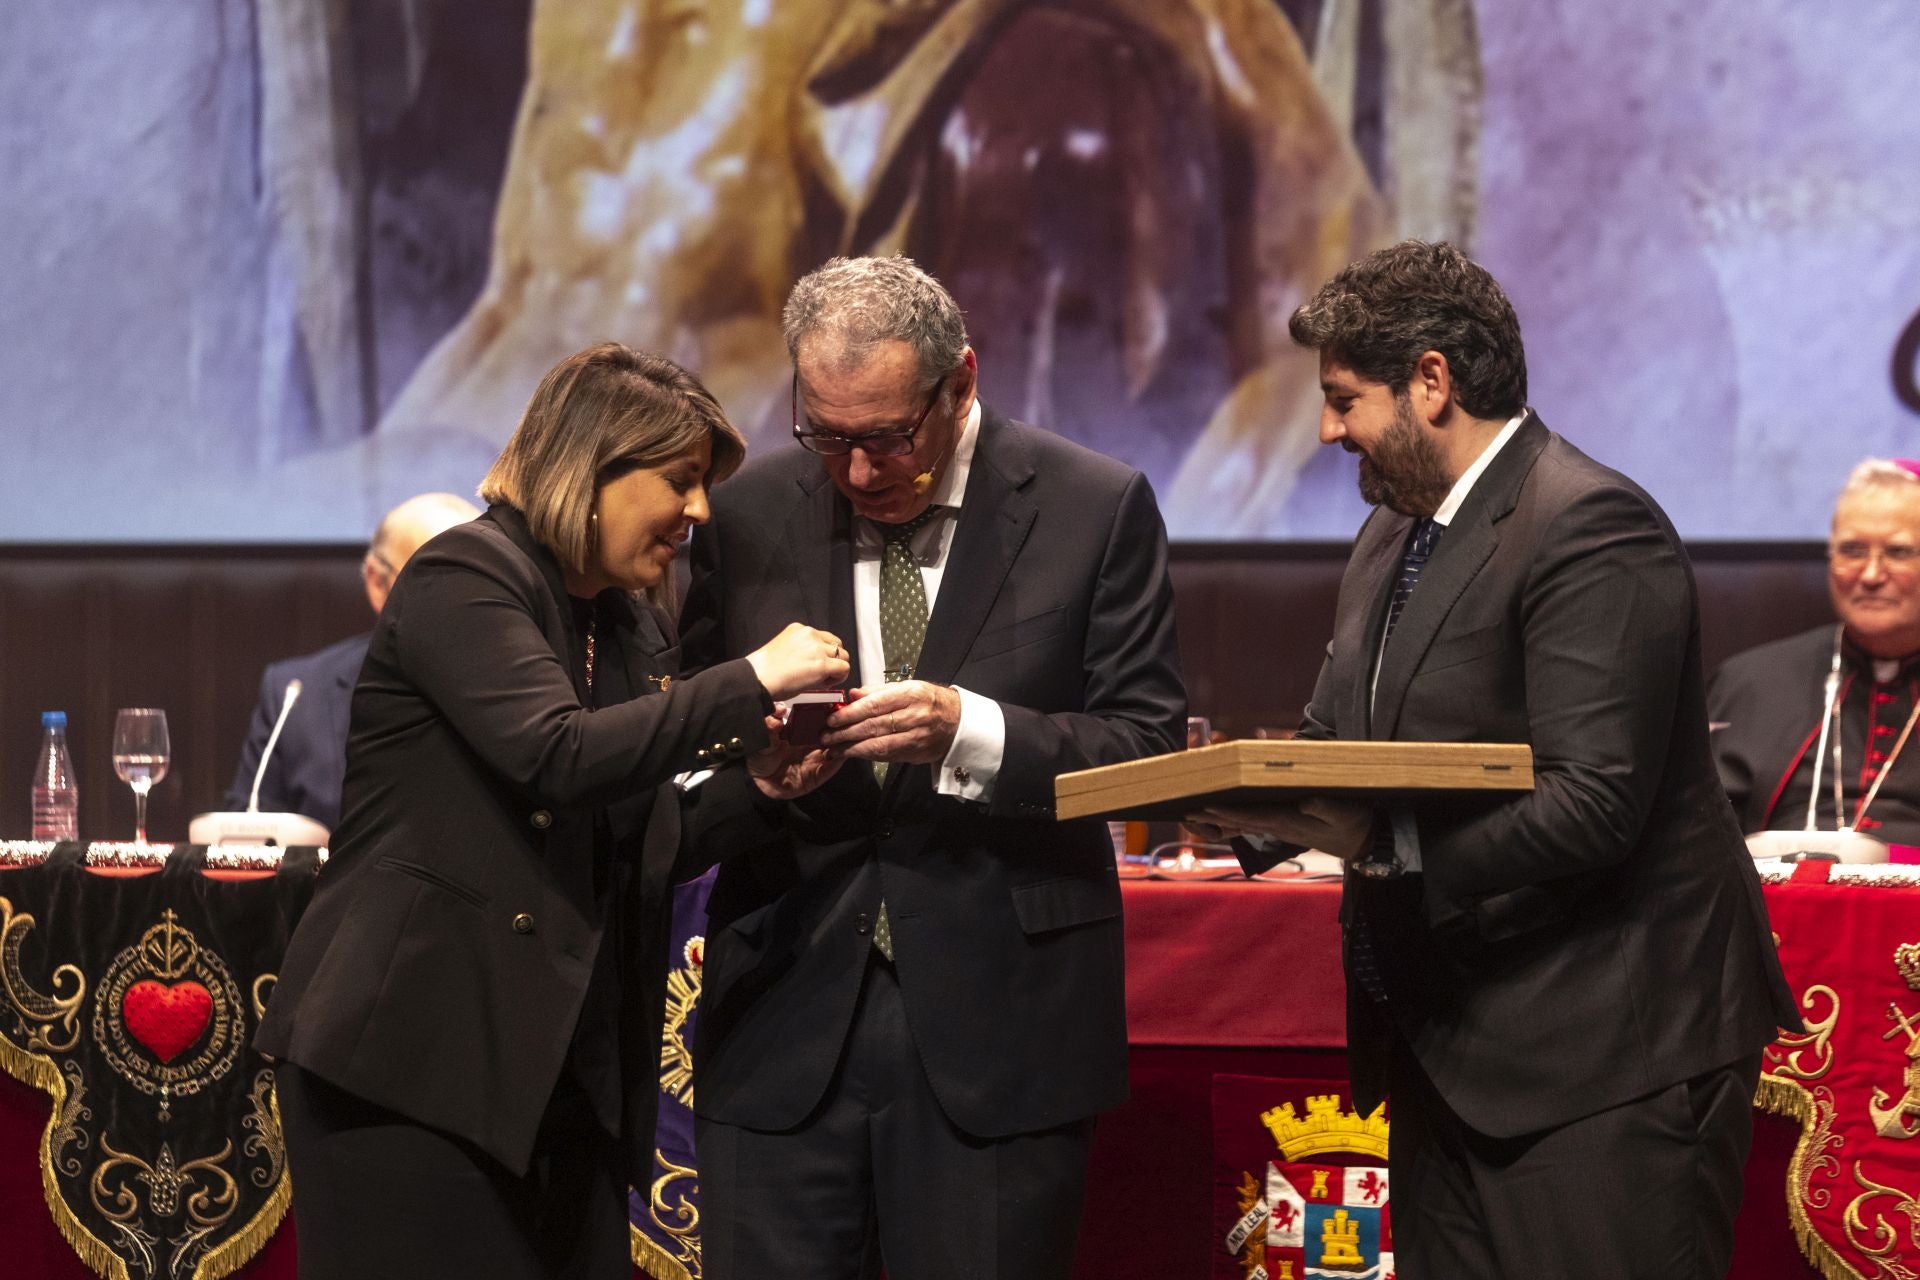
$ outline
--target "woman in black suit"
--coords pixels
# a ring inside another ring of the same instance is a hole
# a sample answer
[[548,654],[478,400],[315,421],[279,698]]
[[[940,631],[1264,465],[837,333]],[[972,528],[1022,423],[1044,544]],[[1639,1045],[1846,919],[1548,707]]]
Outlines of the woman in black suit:
[[[480,490],[491,509],[426,544],[403,570],[381,615],[354,693],[342,817],[313,899],[292,941],[255,1044],[280,1061],[277,1087],[293,1180],[302,1277],[627,1277],[627,1188],[650,1176],[671,877],[677,853],[716,839],[691,816],[684,832],[674,775],[744,760],[779,785],[805,786],[832,767],[822,753],[787,753],[770,739],[771,700],[847,678],[846,654],[835,635],[794,624],[750,656],[679,680],[669,604],[673,562],[690,528],[708,519],[707,487],[738,467],[745,444],[704,386],[673,362],[606,343],[566,359],[546,376]],[[723,769],[709,786],[746,788],[739,769]]]

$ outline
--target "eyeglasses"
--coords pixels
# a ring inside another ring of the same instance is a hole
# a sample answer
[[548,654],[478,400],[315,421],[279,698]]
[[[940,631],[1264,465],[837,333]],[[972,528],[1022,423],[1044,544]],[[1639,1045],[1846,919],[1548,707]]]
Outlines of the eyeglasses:
[[1920,565],[1920,545],[1908,544],[1876,544],[1855,540],[1848,540],[1831,544],[1829,550],[1830,559],[1834,564],[1849,567],[1863,566],[1876,552],[1887,567],[1895,569],[1909,569]]
[[790,396],[794,438],[804,448],[822,456],[846,456],[857,446],[871,457],[897,457],[909,454],[916,448],[918,434],[941,395],[947,380],[944,376],[936,382],[932,394],[911,428],[882,431],[853,436],[805,428],[799,403],[796,372]]

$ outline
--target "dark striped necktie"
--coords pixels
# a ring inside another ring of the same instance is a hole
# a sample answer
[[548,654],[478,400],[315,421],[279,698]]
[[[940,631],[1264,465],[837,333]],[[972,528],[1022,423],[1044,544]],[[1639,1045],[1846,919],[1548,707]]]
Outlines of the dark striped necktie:
[[[1415,521],[1391,595],[1382,644],[1386,644],[1431,556],[1444,527],[1429,517]],[[1349,932],[1350,966],[1355,980],[1369,998],[1380,1004],[1390,1001],[1376,949],[1371,924],[1363,910],[1356,915]],[[1382,820],[1377,829],[1375,847],[1354,869],[1360,874],[1372,878],[1398,875],[1399,869],[1391,824]]]
[[1434,550],[1444,527],[1432,518],[1423,518],[1416,521],[1403,556],[1400,570],[1392,591],[1384,636],[1389,638],[1399,618]]

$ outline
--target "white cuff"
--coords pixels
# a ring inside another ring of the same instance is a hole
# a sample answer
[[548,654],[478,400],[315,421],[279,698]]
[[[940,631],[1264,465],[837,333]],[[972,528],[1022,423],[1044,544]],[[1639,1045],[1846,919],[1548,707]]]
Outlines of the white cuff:
[[961,702],[960,720],[952,743],[935,776],[936,793],[981,803],[988,803],[1004,758],[1006,730],[1004,714],[997,701],[955,686]]
[[1394,839],[1394,860],[1404,873],[1414,873],[1423,871],[1420,836],[1416,819],[1411,810],[1404,808],[1394,808],[1389,811]]

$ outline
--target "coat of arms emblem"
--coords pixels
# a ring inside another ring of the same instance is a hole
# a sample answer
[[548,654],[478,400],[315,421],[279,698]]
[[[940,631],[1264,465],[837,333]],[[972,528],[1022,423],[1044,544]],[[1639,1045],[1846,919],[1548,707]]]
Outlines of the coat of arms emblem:
[[[1223,1241],[1247,1280],[1394,1280],[1387,1148],[1389,1126],[1382,1107],[1366,1118],[1345,1109],[1339,1094],[1308,1095],[1303,1115],[1289,1101],[1262,1113],[1260,1119],[1278,1147],[1278,1158],[1268,1160],[1261,1175],[1243,1171],[1236,1198],[1241,1214]],[[1337,1162],[1316,1157],[1370,1158],[1378,1163]]]

